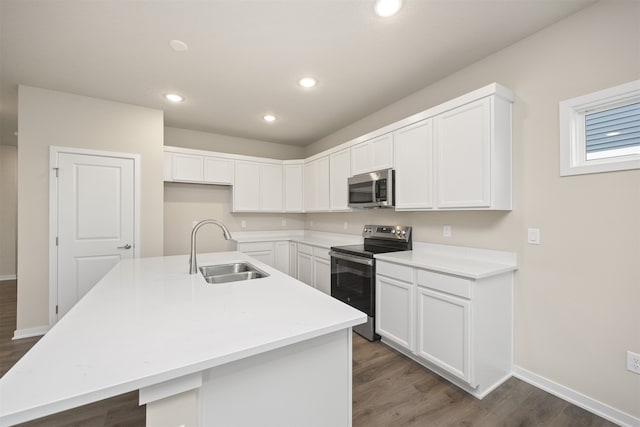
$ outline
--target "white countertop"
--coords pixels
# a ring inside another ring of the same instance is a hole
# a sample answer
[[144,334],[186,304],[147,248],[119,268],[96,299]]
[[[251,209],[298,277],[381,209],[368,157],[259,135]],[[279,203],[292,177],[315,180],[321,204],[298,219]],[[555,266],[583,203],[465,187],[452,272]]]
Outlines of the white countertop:
[[367,319],[365,314],[270,267],[239,252],[198,254],[198,265],[217,264],[246,260],[268,273],[270,277],[240,282],[213,285],[206,283],[201,275],[188,276],[187,256],[140,258],[120,262],[45,335],[0,381],[0,425],[11,424],[57,412],[179,377],[363,323]]
[[517,257],[516,253],[491,250],[415,242],[412,251],[395,252],[375,255],[376,259],[414,267],[426,269],[442,273],[460,276],[476,280],[517,270]]

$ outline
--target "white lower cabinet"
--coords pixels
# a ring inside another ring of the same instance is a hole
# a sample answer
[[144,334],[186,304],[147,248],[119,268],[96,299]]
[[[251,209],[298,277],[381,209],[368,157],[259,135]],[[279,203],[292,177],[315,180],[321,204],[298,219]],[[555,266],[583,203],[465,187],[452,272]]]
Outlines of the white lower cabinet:
[[410,351],[413,351],[412,341],[414,324],[413,319],[413,284],[397,280],[382,276],[378,276],[376,286],[376,332],[382,336],[405,348]]
[[297,279],[329,295],[331,294],[331,273],[330,258],[328,254],[328,249],[299,243],[297,245]]
[[308,285],[313,286],[313,260],[312,249],[309,245],[298,244],[297,251],[297,279]]
[[513,273],[509,272],[475,280],[404,265],[378,260],[376,264],[377,271],[376,290],[376,332],[381,335],[384,341],[480,399],[512,375],[512,295]]
[[417,341],[416,354],[468,383],[473,385],[470,369],[470,301],[418,286],[416,290],[417,302]]
[[331,294],[331,271],[330,258],[328,254],[328,250],[323,248],[314,247],[314,260],[313,258],[314,270],[313,274],[314,280],[314,286],[319,290],[330,296]]
[[235,243],[233,249],[244,253],[286,274],[296,276],[291,273],[290,250],[290,242],[286,241],[266,241],[264,242],[241,242]]
[[290,249],[289,241],[278,241],[274,243],[274,265],[276,269],[286,274],[291,275],[290,266],[290,257],[289,253]]

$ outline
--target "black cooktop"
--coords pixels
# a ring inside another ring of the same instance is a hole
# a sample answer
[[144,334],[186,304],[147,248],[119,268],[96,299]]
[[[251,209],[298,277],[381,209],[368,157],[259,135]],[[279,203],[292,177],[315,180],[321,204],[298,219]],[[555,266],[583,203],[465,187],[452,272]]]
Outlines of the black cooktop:
[[364,240],[363,244],[341,246],[331,247],[333,251],[366,258],[373,258],[375,254],[412,250],[411,227],[403,226],[387,226],[365,225],[363,232]]

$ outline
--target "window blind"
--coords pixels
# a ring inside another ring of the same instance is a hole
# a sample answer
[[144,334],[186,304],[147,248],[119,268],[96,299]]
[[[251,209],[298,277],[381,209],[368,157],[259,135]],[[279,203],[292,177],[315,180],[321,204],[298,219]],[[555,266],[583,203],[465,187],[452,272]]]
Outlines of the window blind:
[[585,115],[586,152],[591,153],[630,147],[640,146],[640,103],[635,103],[595,113]]

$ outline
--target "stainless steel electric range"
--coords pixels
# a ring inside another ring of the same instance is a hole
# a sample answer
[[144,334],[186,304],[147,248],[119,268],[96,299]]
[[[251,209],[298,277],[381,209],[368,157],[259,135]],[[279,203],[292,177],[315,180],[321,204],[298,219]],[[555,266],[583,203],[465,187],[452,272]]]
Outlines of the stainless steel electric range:
[[365,225],[363,231],[364,240],[363,244],[332,247],[330,252],[331,258],[331,295],[336,298],[366,313],[368,317],[367,323],[352,328],[362,336],[371,341],[381,338],[375,332],[375,285],[376,275],[374,254],[412,250],[411,226],[397,226]]

